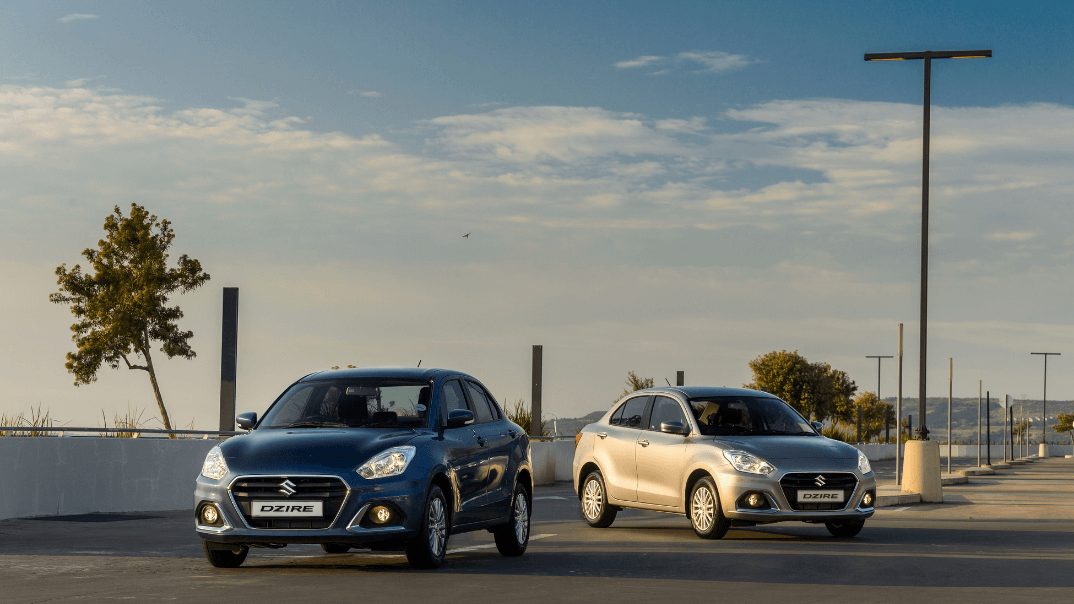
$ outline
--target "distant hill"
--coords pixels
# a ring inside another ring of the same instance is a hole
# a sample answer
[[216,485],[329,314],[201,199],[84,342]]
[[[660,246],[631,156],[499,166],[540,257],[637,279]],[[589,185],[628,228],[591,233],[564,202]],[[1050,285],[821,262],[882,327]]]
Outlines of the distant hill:
[[[974,398],[952,398],[952,432],[954,441],[975,443],[977,438],[978,418],[977,414],[978,400]],[[947,440],[947,398],[931,398],[927,399],[928,424],[934,439]],[[554,421],[550,415],[545,418],[550,433],[555,428],[560,436],[572,436],[586,425],[600,419],[607,411],[599,410],[577,418],[560,418]],[[1074,413],[1074,401],[1051,401],[1047,402],[1047,437],[1049,442],[1057,444],[1070,444],[1069,436],[1055,432],[1050,428],[1056,422],[1055,418],[1058,413]],[[1030,436],[1033,442],[1039,442],[1040,432],[1041,400],[1025,400],[1025,415],[1036,419],[1031,423]],[[992,396],[992,439],[997,442],[1002,441],[1003,419],[1003,410],[997,397]],[[912,415],[915,428],[919,425],[917,398],[903,398],[903,416]],[[1015,402],[1015,414],[1019,414],[1022,402]],[[885,397],[884,401],[895,405],[895,397]],[[982,413],[982,440],[984,436],[985,419]]]
[[[976,442],[978,426],[978,398],[953,398],[951,403],[952,413],[952,436],[954,441]],[[933,439],[946,440],[948,405],[947,397],[939,398],[930,397],[926,401],[927,422]],[[1047,442],[1070,445],[1070,437],[1056,432],[1050,428],[1056,423],[1056,415],[1060,413],[1074,413],[1074,401],[1056,401],[1048,400],[1047,405]],[[1042,400],[1024,400],[1025,415],[1033,419],[1029,433],[1032,441],[1039,442],[1041,430]],[[991,402],[992,439],[997,442],[1003,439],[1004,410],[1001,405],[1001,398],[993,395]],[[903,416],[912,415],[915,428],[919,425],[918,410],[918,398],[903,398]],[[982,400],[981,431],[984,440],[986,420],[983,413],[984,405]],[[1016,401],[1014,407],[1016,418],[1021,412],[1023,401]],[[884,401],[894,405],[896,401],[895,397],[885,397]]]

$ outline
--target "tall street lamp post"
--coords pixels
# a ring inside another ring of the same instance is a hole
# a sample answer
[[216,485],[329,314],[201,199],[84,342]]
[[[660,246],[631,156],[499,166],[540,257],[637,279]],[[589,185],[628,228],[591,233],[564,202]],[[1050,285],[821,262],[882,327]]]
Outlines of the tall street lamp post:
[[[883,402],[880,395],[881,375],[881,360],[885,358],[895,358],[890,355],[886,356],[880,355],[868,355],[864,358],[873,358],[877,359],[878,367],[878,385],[876,394],[878,403]],[[887,431],[888,421],[888,415],[885,411],[885,439],[889,436]],[[860,405],[859,407],[859,442],[860,440]]]
[[992,50],[932,51],[927,50],[916,52],[890,53],[868,53],[864,55],[864,61],[924,60],[923,137],[921,260],[920,312],[919,407],[919,435],[921,440],[928,440],[928,430],[926,426],[926,383],[927,315],[928,234],[930,109],[931,77],[931,60],[936,59],[971,58],[992,58]]
[[1048,356],[1058,356],[1062,353],[1046,352],[1033,352],[1032,355],[1040,355],[1044,356],[1044,373],[1043,396],[1042,427],[1042,438],[1041,443],[1046,446],[1046,410],[1047,376],[1047,360]]

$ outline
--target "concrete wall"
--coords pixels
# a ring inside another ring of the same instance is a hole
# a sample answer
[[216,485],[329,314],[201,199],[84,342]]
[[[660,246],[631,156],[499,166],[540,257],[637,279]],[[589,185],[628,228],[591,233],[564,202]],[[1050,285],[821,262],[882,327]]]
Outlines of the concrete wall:
[[188,509],[192,506],[194,482],[207,453],[219,441],[82,437],[2,437],[0,441],[0,519],[43,515]]
[[534,469],[534,479],[535,485],[544,485],[559,481],[573,481],[572,475],[575,444],[573,439],[553,441],[531,441],[531,459]]

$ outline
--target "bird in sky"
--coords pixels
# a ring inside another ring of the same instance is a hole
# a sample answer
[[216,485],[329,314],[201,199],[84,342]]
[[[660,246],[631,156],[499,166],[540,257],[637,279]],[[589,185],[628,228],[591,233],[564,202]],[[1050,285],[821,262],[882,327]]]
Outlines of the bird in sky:
[[468,233],[462,236],[464,238],[468,238],[470,234],[471,233]]

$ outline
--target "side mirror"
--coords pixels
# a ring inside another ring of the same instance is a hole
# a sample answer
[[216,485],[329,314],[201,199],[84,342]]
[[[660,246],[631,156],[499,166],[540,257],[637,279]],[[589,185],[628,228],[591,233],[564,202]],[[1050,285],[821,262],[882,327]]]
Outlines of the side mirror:
[[820,422],[812,421],[811,425],[818,433],[822,431],[824,425]]
[[236,423],[240,429],[249,430],[257,423],[257,412],[247,412],[236,415]]
[[447,422],[447,428],[454,428],[463,427],[475,421],[473,412],[467,409],[453,409],[448,413]]
[[664,422],[659,425],[662,433],[685,435],[688,433],[688,429],[680,422],[676,421]]

